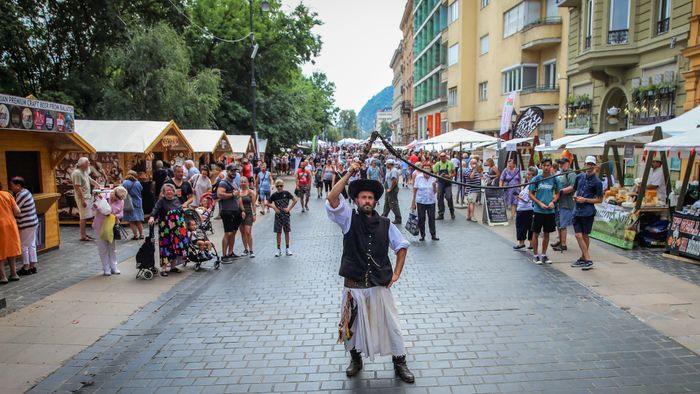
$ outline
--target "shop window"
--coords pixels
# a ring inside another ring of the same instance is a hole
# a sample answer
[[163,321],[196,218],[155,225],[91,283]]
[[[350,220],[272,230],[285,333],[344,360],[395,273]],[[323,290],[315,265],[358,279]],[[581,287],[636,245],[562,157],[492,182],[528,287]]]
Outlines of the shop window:
[[41,180],[42,178],[40,164],[40,153],[36,151],[7,151],[5,155],[7,174],[7,180],[19,175],[25,179],[25,187],[34,194],[37,193],[42,193]]

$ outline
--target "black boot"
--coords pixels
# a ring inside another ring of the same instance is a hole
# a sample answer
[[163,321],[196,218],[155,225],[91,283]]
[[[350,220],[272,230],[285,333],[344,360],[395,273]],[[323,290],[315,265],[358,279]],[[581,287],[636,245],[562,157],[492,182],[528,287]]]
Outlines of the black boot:
[[362,370],[363,366],[362,358],[360,353],[355,350],[351,350],[351,361],[346,371],[346,376],[350,377],[354,376]]
[[415,378],[411,371],[408,369],[406,361],[406,356],[405,355],[397,357],[395,356],[391,358],[393,362],[396,375],[400,377],[404,382],[409,383],[414,383]]

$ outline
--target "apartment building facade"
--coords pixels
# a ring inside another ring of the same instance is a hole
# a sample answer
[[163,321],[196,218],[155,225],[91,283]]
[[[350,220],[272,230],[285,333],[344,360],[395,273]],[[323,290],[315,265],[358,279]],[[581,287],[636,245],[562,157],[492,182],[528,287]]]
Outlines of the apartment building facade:
[[402,67],[402,83],[400,91],[402,96],[401,113],[401,133],[398,140],[401,145],[405,145],[418,138],[417,127],[417,117],[413,109],[413,92],[414,72],[413,61],[414,57],[413,18],[413,0],[409,0],[406,2],[400,25],[403,36]]
[[392,131],[391,138],[392,141],[400,141],[403,130],[402,123],[402,109],[401,109],[403,101],[403,72],[404,68],[403,63],[403,41],[401,41],[395,51],[390,62],[390,66],[393,71],[393,77],[392,84],[393,88],[392,109],[392,115],[389,124]]
[[447,8],[442,0],[414,0],[412,13],[413,23],[413,96],[413,102],[412,109],[417,119],[417,138],[422,139],[438,135],[443,131],[447,131],[448,123],[446,110],[447,96],[447,84],[442,81],[441,74],[445,69],[447,60],[447,49],[443,42],[443,31],[447,25]]
[[682,113],[686,94],[684,76],[688,68],[688,60],[681,55],[687,46],[690,27],[689,21],[692,11],[692,0],[558,0],[559,6],[568,10],[571,22],[568,31],[568,83],[565,122],[565,134],[593,133],[624,129],[636,126],[657,123]]

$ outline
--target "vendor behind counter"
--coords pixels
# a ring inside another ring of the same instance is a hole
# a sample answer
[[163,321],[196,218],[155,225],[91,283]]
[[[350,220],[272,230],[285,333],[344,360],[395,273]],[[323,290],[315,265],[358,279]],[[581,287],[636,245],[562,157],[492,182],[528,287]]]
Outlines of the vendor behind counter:
[[660,159],[653,159],[652,164],[652,168],[648,178],[647,185],[647,190],[655,190],[658,200],[663,203],[666,203],[667,192],[666,187],[666,181],[662,167],[662,163]]

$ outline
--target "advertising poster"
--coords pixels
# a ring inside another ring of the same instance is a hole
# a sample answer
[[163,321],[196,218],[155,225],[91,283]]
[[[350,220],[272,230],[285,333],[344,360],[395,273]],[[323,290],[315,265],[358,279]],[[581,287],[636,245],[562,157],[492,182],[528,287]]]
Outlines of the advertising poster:
[[700,217],[687,215],[676,213],[673,218],[667,241],[667,252],[672,255],[688,257],[696,260],[700,260]]
[[74,132],[74,110],[72,106],[50,102],[0,94],[0,128],[18,130],[29,130],[47,132]]
[[639,214],[632,209],[610,204],[603,203],[594,205],[597,211],[594,222],[591,237],[622,248],[631,250],[634,246],[634,240],[637,232],[635,227]]

